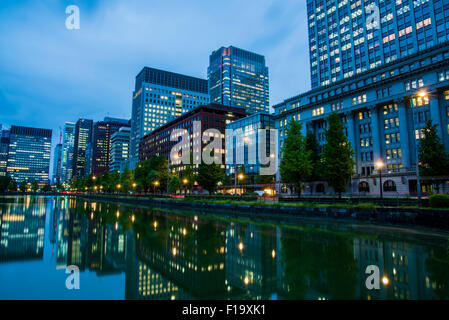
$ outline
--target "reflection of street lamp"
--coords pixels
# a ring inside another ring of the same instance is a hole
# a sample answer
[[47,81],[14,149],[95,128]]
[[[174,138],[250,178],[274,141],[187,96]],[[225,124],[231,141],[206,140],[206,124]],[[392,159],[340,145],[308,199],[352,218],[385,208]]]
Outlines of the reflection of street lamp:
[[376,163],[376,167],[378,168],[380,176],[380,193],[381,201],[383,204],[383,193],[382,176],[382,170],[384,166],[384,164],[381,160]]

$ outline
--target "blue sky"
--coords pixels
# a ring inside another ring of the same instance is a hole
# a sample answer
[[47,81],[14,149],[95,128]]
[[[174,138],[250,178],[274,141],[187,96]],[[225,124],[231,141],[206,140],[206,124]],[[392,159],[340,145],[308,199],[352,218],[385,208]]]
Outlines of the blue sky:
[[[106,0],[100,1],[58,0],[1,0],[0,8],[0,123],[9,126],[13,124],[54,129],[53,142],[59,141],[59,128],[67,121],[75,121],[81,117],[100,120],[106,116],[131,118],[131,99],[135,77],[144,65],[175,72],[205,78],[210,53],[222,46],[232,45],[265,55],[270,72],[270,105],[276,104],[287,98],[310,89],[310,78],[306,16],[306,2],[295,0],[229,0],[224,2],[216,0]],[[65,7],[73,4],[80,7],[80,30],[66,30],[65,25],[66,16]]]

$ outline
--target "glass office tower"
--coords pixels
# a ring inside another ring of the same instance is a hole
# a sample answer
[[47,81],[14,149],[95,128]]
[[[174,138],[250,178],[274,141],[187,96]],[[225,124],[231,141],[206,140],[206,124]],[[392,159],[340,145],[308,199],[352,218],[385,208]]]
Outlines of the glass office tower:
[[41,188],[49,182],[50,157],[51,153],[51,146],[52,130],[16,126],[12,126],[10,133],[10,142],[8,155],[7,174],[19,184],[23,181],[30,182],[36,181]]
[[373,0],[369,1],[307,0],[308,22],[312,88],[327,85],[410,55],[447,41],[449,37],[449,6],[447,0],[403,0],[399,1],[391,0]]
[[73,178],[80,178],[85,176],[86,149],[87,147],[92,141],[93,121],[84,119],[79,119],[75,127],[75,132],[74,155],[72,167],[73,171]]
[[201,105],[207,105],[209,102],[209,97],[207,80],[192,77],[151,68],[146,67],[137,75],[133,97],[131,128],[130,165],[131,170],[135,168],[139,159],[139,146],[141,138],[172,120]]
[[268,68],[265,64],[265,57],[261,55],[237,48],[232,46],[228,48],[223,47],[211,54],[208,75],[209,91],[211,98],[211,103],[219,104],[243,108],[245,108],[248,113],[269,112],[269,79]]
[[54,150],[53,167],[53,174],[52,183],[56,184],[60,184],[62,179],[62,144],[57,144]]
[[111,138],[110,166],[109,167],[110,172],[119,171],[123,172],[123,170],[128,166],[129,168],[129,161],[128,163],[129,158],[130,140],[131,129],[128,127],[121,127],[119,131],[113,134]]
[[74,151],[75,135],[75,127],[76,127],[75,123],[66,122],[64,128],[63,139],[62,162],[62,181],[65,183],[70,183],[72,176]]

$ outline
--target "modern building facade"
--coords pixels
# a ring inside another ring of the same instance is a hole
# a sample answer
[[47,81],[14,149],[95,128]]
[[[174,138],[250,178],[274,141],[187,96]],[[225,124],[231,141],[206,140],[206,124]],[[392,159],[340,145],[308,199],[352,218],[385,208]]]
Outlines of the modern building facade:
[[369,1],[307,0],[309,42],[311,77],[312,88],[329,85],[338,81],[349,78],[393,61],[412,55],[449,40],[449,7],[446,0],[433,0],[419,1],[411,0],[393,1],[375,0]]
[[2,135],[0,138],[0,176],[6,176],[7,170],[7,165],[9,146],[10,141],[9,137],[9,133],[7,137],[5,133],[5,136]]
[[[238,120],[227,125],[226,140],[226,150],[232,150],[232,152],[227,151],[227,154],[232,155],[233,159],[228,159],[227,163],[233,163],[226,166],[227,174],[233,176],[236,168],[235,163],[240,167],[244,168],[245,175],[249,176],[254,184],[254,177],[260,174],[262,166],[258,154],[263,151],[258,149],[261,148],[260,139],[264,138],[263,136],[259,134],[259,130],[263,130],[265,133],[265,139],[264,145],[266,154],[269,158],[271,154],[276,155],[276,150],[271,150],[270,148],[271,134],[275,132],[269,131],[275,129],[275,124],[273,116],[267,113],[258,113],[239,120]],[[238,161],[239,158],[237,154],[238,150],[243,150],[243,154],[240,156],[242,161]],[[275,140],[278,138],[274,136]]]
[[122,172],[127,167],[129,168],[130,139],[131,133],[131,128],[127,127],[121,127],[119,131],[113,134],[111,138],[111,143],[110,162],[109,171],[113,172],[118,171]]
[[55,184],[60,184],[62,181],[62,144],[57,144],[54,150],[53,167],[53,172],[52,183]]
[[213,52],[210,57],[210,62],[208,70],[208,75],[209,91],[212,103],[237,107],[246,109],[248,113],[269,112],[269,79],[268,68],[265,64],[265,57],[261,55],[244,50],[232,46],[227,48],[223,47]]
[[[141,139],[140,148],[140,161],[150,160],[154,155],[163,156],[169,159],[172,149],[179,141],[170,141],[171,134],[174,130],[183,129],[187,131],[190,137],[190,141],[191,145],[189,149],[194,154],[193,163],[200,163],[203,148],[209,143],[207,139],[212,138],[208,135],[205,139],[206,130],[215,129],[221,133],[222,147],[215,152],[222,155],[223,169],[225,162],[225,139],[226,125],[248,115],[244,109],[214,104],[207,105],[198,107],[176,119],[155,130]],[[181,173],[185,170],[185,166],[180,160],[173,164],[173,169]],[[194,124],[201,124],[197,126]]]
[[74,153],[72,167],[72,178],[80,178],[85,176],[86,149],[89,143],[92,143],[93,120],[79,119],[75,126],[75,132]]
[[74,147],[75,141],[76,123],[66,122],[64,126],[63,137],[62,163],[62,181],[65,183],[70,183],[72,176],[73,169]]
[[30,183],[35,181],[42,187],[49,182],[52,130],[26,127],[16,126],[12,126],[10,133],[10,141],[8,155],[7,174],[19,184],[23,181]]
[[105,118],[104,121],[96,122],[94,125],[93,133],[92,152],[92,168],[91,173],[95,176],[100,176],[104,171],[109,171],[110,167],[111,143],[111,138],[113,134],[117,132],[123,127],[130,127],[130,121],[126,119]]
[[[338,113],[343,121],[348,139],[354,151],[355,173],[347,191],[353,193],[380,194],[379,171],[374,167],[377,161],[382,160],[385,164],[383,175],[383,190],[385,195],[416,194],[417,190],[416,158],[416,147],[423,136],[422,130],[425,126],[428,119],[438,126],[439,135],[447,151],[449,151],[449,47],[443,44],[408,56],[346,80],[342,80],[329,87],[322,87],[286,100],[282,103],[275,106],[275,124],[279,132],[279,156],[281,160],[288,123],[293,119],[302,123],[304,136],[308,131],[314,132],[320,145],[324,146],[326,142],[325,132],[329,115],[334,112]],[[313,193],[317,191],[333,192],[322,183],[318,185],[310,185],[308,192]],[[447,183],[443,191],[448,192]],[[430,177],[422,177],[423,182]]]
[[183,75],[151,68],[145,67],[136,77],[135,89],[133,95],[131,129],[130,163],[132,170],[136,167],[139,157],[139,147],[140,139],[168,122],[201,105],[209,104],[208,84],[206,80]]

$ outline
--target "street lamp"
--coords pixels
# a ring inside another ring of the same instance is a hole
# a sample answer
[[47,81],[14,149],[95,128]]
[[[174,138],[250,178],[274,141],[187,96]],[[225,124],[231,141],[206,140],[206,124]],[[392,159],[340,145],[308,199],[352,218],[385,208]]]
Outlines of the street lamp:
[[118,193],[119,193],[122,186],[119,184],[117,185]]
[[188,179],[183,179],[183,181],[185,188],[185,196],[187,193],[187,189]]
[[381,202],[383,205],[383,193],[382,176],[382,170],[385,165],[384,164],[381,160],[376,163],[376,167],[378,168],[380,177],[380,192]]
[[[414,106],[414,99],[413,94],[410,98],[411,111],[412,113],[413,138],[415,142],[415,155],[417,182],[417,195],[419,200],[421,200],[421,190],[420,173],[419,162],[418,147],[418,143],[419,139],[416,139],[415,117]],[[417,95],[422,98],[423,98],[429,95],[428,94],[425,90],[421,90]],[[420,131],[418,131],[418,136],[420,139]]]

